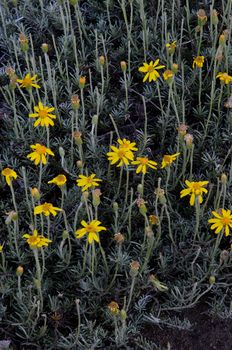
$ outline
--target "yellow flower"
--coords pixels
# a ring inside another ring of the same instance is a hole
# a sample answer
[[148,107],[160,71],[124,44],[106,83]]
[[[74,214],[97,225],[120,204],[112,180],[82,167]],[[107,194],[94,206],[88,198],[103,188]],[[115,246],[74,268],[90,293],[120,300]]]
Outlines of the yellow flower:
[[40,103],[39,101],[38,106],[34,106],[34,111],[37,113],[33,113],[29,114],[29,117],[32,118],[39,118],[35,121],[34,126],[36,127],[39,125],[49,127],[49,125],[54,126],[54,123],[52,119],[56,119],[56,116],[52,114],[49,113],[55,110],[55,108],[53,107],[49,108],[49,107],[43,105],[41,101]]
[[205,57],[203,56],[198,56],[194,58],[192,67],[195,68],[196,65],[198,68],[202,68],[204,63]]
[[10,187],[11,183],[12,178],[16,179],[17,177],[17,173],[13,170],[9,168],[4,168],[1,173],[4,177],[5,175],[5,179],[8,185],[9,185]]
[[37,143],[35,145],[31,145],[30,148],[34,150],[34,151],[27,156],[31,161],[34,161],[34,164],[37,165],[41,162],[44,164],[48,163],[47,162],[46,157],[46,155],[50,155],[54,156],[54,153],[50,150],[52,149],[47,148],[47,147]]
[[131,142],[128,140],[124,138],[122,141],[122,139],[118,139],[117,141],[119,145],[119,147],[111,146],[112,152],[109,152],[107,153],[108,159],[111,163],[112,164],[119,162],[119,165],[118,163],[117,167],[130,164],[129,163],[129,161],[133,161],[134,160],[134,156],[133,151],[137,151],[136,144],[135,142]]
[[195,202],[196,197],[198,198],[200,205],[203,201],[202,193],[208,193],[208,190],[205,188],[203,187],[206,186],[209,182],[210,181],[191,182],[187,180],[186,179],[185,183],[188,187],[187,189],[183,189],[180,194],[180,198],[182,198],[188,195],[190,195],[190,205],[193,206]]
[[160,74],[156,71],[163,68],[165,68],[165,66],[163,65],[157,65],[159,64],[159,60],[158,58],[155,62],[151,61],[150,62],[149,64],[145,62],[144,64],[143,62],[143,66],[139,67],[139,72],[146,73],[145,78],[144,76],[143,82],[146,82],[144,81],[149,80],[149,82],[154,81],[156,81],[160,76]]
[[57,211],[62,211],[62,209],[57,207],[54,207],[53,204],[45,202],[46,203],[40,204],[42,205],[35,206],[34,211],[34,215],[40,214],[44,214],[46,216],[50,216],[51,213],[54,217],[55,216],[57,215]]
[[88,188],[92,188],[100,185],[98,182],[103,180],[94,177],[97,175],[95,174],[94,173],[89,176],[79,175],[79,179],[75,180],[77,181],[77,186],[82,187],[82,192],[86,191]]
[[232,82],[232,76],[228,75],[229,74],[225,72],[223,73],[224,72],[219,72],[216,77],[217,78],[218,78],[227,85]]
[[230,234],[230,230],[232,227],[232,215],[231,210],[220,209],[221,212],[220,213],[216,211],[212,211],[214,218],[209,219],[208,222],[213,225],[209,228],[211,228],[211,230],[215,230],[216,235],[224,229],[225,231],[225,236],[227,236]]
[[27,241],[28,245],[29,243],[30,248],[34,249],[36,248],[40,248],[44,246],[48,247],[48,244],[52,242],[51,240],[46,238],[43,236],[38,234],[37,230],[34,230],[33,233],[33,235],[25,234],[23,236]]
[[177,156],[181,155],[179,154],[181,153],[175,153],[177,154],[169,155],[165,155],[163,156],[161,168],[164,168],[168,167],[176,160]]
[[158,164],[154,161],[149,160],[147,157],[137,157],[135,161],[132,162],[133,165],[138,165],[137,170],[136,168],[136,173],[138,173],[143,172],[141,173],[146,174],[147,172],[147,168],[149,167],[153,169],[157,170],[156,165]]
[[64,186],[67,180],[66,176],[62,174],[61,174],[57,176],[56,177],[49,181],[48,180],[48,184],[52,184],[52,183],[56,184],[56,185],[61,187]]
[[84,228],[79,229],[75,232],[76,238],[80,239],[82,237],[86,234],[88,235],[88,241],[90,244],[94,241],[99,242],[99,237],[98,233],[103,230],[106,230],[106,228],[102,226],[98,226],[102,223],[101,222],[97,220],[93,220],[89,223],[85,222],[87,221],[82,220],[81,223],[81,224]]
[[165,81],[168,80],[170,80],[174,75],[173,71],[171,70],[167,70],[163,73],[163,77]]
[[26,88],[29,89],[33,87],[37,88],[41,88],[40,87],[37,83],[36,85],[37,82],[36,77],[37,79],[37,75],[35,75],[31,77],[30,73],[29,73],[22,79],[17,79],[17,82],[21,84],[20,87]]

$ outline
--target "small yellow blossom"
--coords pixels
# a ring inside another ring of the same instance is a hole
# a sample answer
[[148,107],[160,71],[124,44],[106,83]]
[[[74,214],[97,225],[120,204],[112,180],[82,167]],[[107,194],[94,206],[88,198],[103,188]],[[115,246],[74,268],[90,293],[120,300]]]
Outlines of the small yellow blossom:
[[23,238],[25,238],[31,249],[40,248],[44,246],[48,247],[48,244],[52,242],[51,240],[46,238],[43,236],[38,234],[37,230],[34,230],[33,233],[33,235],[25,234],[24,233]]
[[175,52],[176,46],[176,41],[171,42],[173,43],[167,43],[166,46],[167,49],[170,54],[173,54]]
[[34,215],[43,214],[46,216],[50,216],[51,213],[54,217],[55,216],[57,215],[57,211],[62,211],[62,209],[57,207],[54,207],[52,203],[48,203],[46,202],[40,205],[36,206],[35,205],[34,211]]
[[34,150],[33,152],[26,156],[32,161],[34,161],[34,164],[37,165],[41,162],[44,164],[48,163],[47,162],[46,155],[49,155],[54,156],[54,154],[51,150],[51,149],[46,147],[46,146],[36,143],[35,145],[31,145],[30,148]]
[[171,70],[167,70],[163,73],[163,77],[165,81],[170,80],[174,75],[173,71]]
[[37,83],[37,75],[35,75],[31,77],[30,73],[29,73],[22,79],[17,79],[17,82],[21,84],[20,87],[29,89],[33,87],[37,88],[41,88],[40,87]]
[[209,182],[210,181],[191,182],[187,180],[186,179],[185,183],[188,187],[187,189],[183,189],[180,194],[180,198],[182,198],[188,195],[190,195],[190,205],[193,206],[195,202],[196,198],[198,198],[200,205],[203,201],[202,193],[208,193],[208,190],[203,186],[206,186]]
[[49,127],[49,125],[54,126],[54,121],[51,119],[56,119],[56,115],[50,113],[56,109],[54,107],[50,107],[52,108],[43,105],[41,101],[40,103],[39,101],[38,106],[34,106],[34,113],[29,114],[29,117],[32,118],[39,118],[35,121],[34,126],[36,127],[39,125],[47,127]]
[[220,212],[214,211],[212,211],[214,218],[209,219],[208,222],[213,225],[210,226],[211,230],[215,230],[216,235],[217,234],[220,233],[224,228],[225,232],[225,236],[228,236],[230,233],[230,229],[232,229],[232,215],[231,210],[229,210],[221,209]]
[[219,72],[216,77],[217,78],[219,78],[221,82],[223,82],[227,85],[232,82],[232,76],[231,76],[227,73],[226,72],[222,73],[224,72]]
[[137,170],[136,168],[136,173],[138,173],[143,172],[141,173],[146,174],[147,172],[147,168],[151,168],[157,170],[156,165],[157,167],[157,163],[154,161],[149,160],[147,157],[137,157],[135,161],[132,162],[133,165],[138,165]]
[[10,187],[12,179],[12,178],[15,179],[17,178],[17,173],[13,170],[9,168],[4,168],[1,173],[4,177],[5,175],[6,182]]
[[204,63],[205,57],[203,56],[198,56],[194,58],[192,67],[195,68],[195,67],[202,68]]
[[148,80],[150,81],[148,82],[155,81],[160,77],[160,75],[157,70],[164,68],[166,67],[163,65],[158,65],[160,60],[158,58],[155,62],[151,61],[150,62],[149,64],[145,62],[144,64],[143,62],[143,66],[139,67],[139,72],[146,73],[144,78],[143,81],[144,83],[147,79]]
[[161,168],[165,168],[170,166],[176,159],[180,154],[181,153],[175,153],[177,154],[169,155],[165,155],[163,156]]
[[118,167],[129,164],[129,161],[133,161],[134,160],[134,156],[133,151],[137,151],[138,150],[135,142],[131,142],[128,140],[124,138],[125,139],[118,139],[117,141],[119,145],[119,147],[111,146],[112,152],[107,152],[108,159],[111,163],[112,164],[119,162]]
[[87,189],[95,187],[101,185],[98,182],[103,180],[94,177],[97,175],[95,174],[94,173],[89,176],[79,175],[79,179],[75,180],[77,181],[77,186],[82,187],[82,192],[85,192]]
[[85,222],[87,221],[82,220],[81,223],[81,224],[84,228],[79,229],[75,232],[76,238],[80,239],[81,238],[86,234],[88,235],[88,240],[89,244],[92,244],[93,241],[95,241],[99,243],[99,236],[98,234],[100,231],[107,230],[104,226],[98,226],[101,225],[101,222],[97,220],[93,220],[89,223]]
[[53,184],[53,183],[60,187],[64,186],[67,181],[67,179],[65,175],[61,174],[57,176],[56,177],[49,181],[48,180],[48,184]]

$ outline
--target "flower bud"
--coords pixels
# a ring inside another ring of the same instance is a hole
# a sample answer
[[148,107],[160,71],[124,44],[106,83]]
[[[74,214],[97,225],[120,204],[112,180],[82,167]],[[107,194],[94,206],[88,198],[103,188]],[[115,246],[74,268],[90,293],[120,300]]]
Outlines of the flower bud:
[[24,271],[24,268],[22,266],[18,266],[16,270],[16,275],[21,277]]
[[105,57],[104,56],[100,56],[99,59],[99,64],[102,66],[104,66],[105,62]]
[[177,73],[179,68],[178,64],[174,63],[172,65],[172,70],[175,75]]
[[132,261],[130,264],[130,275],[131,277],[135,277],[139,274],[138,273],[140,267],[140,263],[137,261]]
[[93,115],[92,120],[92,124],[96,126],[97,126],[98,122],[98,115]]
[[85,87],[86,81],[86,77],[85,76],[81,76],[79,79],[79,85],[80,89],[83,89]]
[[18,78],[16,74],[15,74],[11,76],[10,79],[9,87],[12,89],[15,89],[17,86],[17,80]]
[[70,4],[70,5],[75,6],[77,5],[78,1],[79,0],[69,0]]
[[163,77],[165,81],[169,84],[172,82],[174,74],[171,70],[167,69],[169,70],[165,70],[163,74]]
[[65,229],[62,233],[62,239],[64,240],[68,238],[69,236],[69,232],[66,230]]
[[141,196],[143,193],[143,185],[142,184],[138,184],[137,189],[138,192]]
[[6,67],[5,71],[6,75],[10,77],[10,78],[15,75],[15,70],[11,67]]
[[158,197],[159,201],[162,205],[166,204],[167,200],[166,201],[165,193],[164,189],[160,188],[157,188],[155,191],[155,195]]
[[197,13],[198,21],[198,25],[201,26],[205,25],[207,21],[207,17],[204,9],[199,9]]
[[125,61],[121,61],[120,64],[122,71],[125,72],[127,68],[127,65]]
[[193,144],[193,135],[188,133],[184,136],[184,139],[186,143],[187,148],[191,149]]
[[186,134],[188,127],[186,124],[182,123],[182,125],[181,123],[177,129],[180,136],[184,137]]
[[222,252],[221,250],[220,257],[220,265],[225,264],[228,262],[229,256],[229,252],[227,250],[223,250]]
[[113,203],[113,208],[114,212],[117,212],[119,208],[118,203],[116,202]]
[[220,45],[224,45],[226,41],[226,38],[224,34],[221,34],[219,37],[219,43]]
[[26,37],[24,33],[20,33],[19,35],[19,39],[20,47],[23,52],[27,52],[29,49],[29,43],[28,45],[29,41],[27,37]]
[[136,203],[139,208],[140,213],[144,216],[145,216],[147,212],[147,208],[145,204],[145,202],[142,198],[138,198],[136,201]]
[[123,308],[120,312],[120,317],[121,321],[125,321],[127,317],[127,314],[125,310]]
[[41,48],[43,52],[44,53],[48,53],[49,47],[47,43],[43,43],[41,46]]
[[78,110],[80,107],[80,101],[79,96],[75,94],[76,95],[72,95],[71,100],[71,105],[74,110]]
[[95,207],[99,206],[100,202],[101,202],[100,197],[102,194],[100,190],[101,189],[97,189],[93,190],[92,194],[93,198],[92,202],[94,207]]
[[218,13],[214,8],[211,12],[211,20],[213,25],[216,26],[217,25],[219,21],[218,17]]
[[114,236],[114,239],[118,244],[122,244],[125,240],[125,239],[124,235],[119,232],[120,233],[116,233]]
[[79,169],[83,168],[83,162],[80,160],[79,159],[76,163],[76,164]]
[[31,194],[33,198],[35,198],[36,201],[39,201],[41,197],[41,195],[38,189],[39,188],[34,187],[36,188],[32,188],[31,190]]
[[81,199],[82,202],[84,202],[88,199],[89,195],[89,192],[88,191],[84,191],[82,194]]
[[64,148],[60,146],[59,149],[59,153],[61,158],[63,158],[65,156],[65,152]]
[[224,173],[222,173],[221,176],[221,180],[222,184],[227,184],[228,180],[228,178],[226,174]]
[[215,276],[211,275],[209,278],[209,284],[211,285],[215,284],[216,279]]
[[18,215],[17,212],[13,211],[11,211],[7,213],[8,215],[5,221],[6,225],[9,225],[12,221],[16,221],[18,219]]
[[113,301],[111,301],[109,305],[108,303],[108,308],[112,315],[114,315],[114,316],[118,314],[119,312],[119,306],[117,302]]
[[76,131],[73,133],[73,137],[77,146],[81,146],[83,143],[82,137],[82,133],[80,131]]

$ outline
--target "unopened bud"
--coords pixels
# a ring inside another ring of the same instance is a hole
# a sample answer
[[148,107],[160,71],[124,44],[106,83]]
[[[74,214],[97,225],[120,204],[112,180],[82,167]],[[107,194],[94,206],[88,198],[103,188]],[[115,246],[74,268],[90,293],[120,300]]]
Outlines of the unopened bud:
[[93,190],[92,194],[93,198],[92,202],[94,207],[95,207],[99,206],[101,201],[100,198],[100,197],[102,194],[100,190],[101,189],[97,189]]
[[80,89],[83,89],[85,87],[86,81],[86,77],[85,76],[81,76],[79,79],[79,85]]
[[120,317],[121,321],[125,321],[127,317],[127,314],[125,310],[123,308],[120,312]]
[[76,163],[76,164],[79,169],[83,168],[83,162],[80,160],[79,159]]
[[61,158],[63,158],[65,156],[65,152],[64,148],[60,146],[59,149],[59,153]]
[[209,278],[209,284],[211,285],[215,284],[216,280],[215,276],[211,275]]
[[165,193],[164,189],[160,188],[157,188],[155,191],[155,195],[158,197],[159,201],[162,205],[166,204],[167,200],[166,201]]
[[72,95],[71,100],[71,105],[74,110],[76,110],[80,108],[80,101],[79,96],[75,94],[76,95]]
[[41,48],[43,52],[44,53],[48,53],[49,47],[47,43],[43,43],[41,46]]
[[114,236],[114,239],[118,244],[122,244],[125,240],[125,239],[124,235],[119,232],[120,233],[116,233]]
[[113,208],[114,212],[117,212],[119,208],[118,203],[116,202],[113,203]]
[[142,184],[138,184],[137,189],[138,193],[142,195],[143,193],[143,185]]
[[218,17],[218,13],[214,8],[211,12],[211,18],[212,24],[216,26],[217,25],[219,21]]
[[177,72],[178,72],[179,68],[178,64],[174,63],[172,65],[172,70],[175,75]]
[[104,56],[100,56],[99,59],[99,64],[102,66],[104,66],[105,62],[105,57]]
[[187,148],[191,149],[193,144],[193,135],[188,133],[184,136],[184,139],[186,143]]
[[84,202],[88,199],[89,195],[89,192],[88,191],[84,191],[82,194],[81,199],[82,202]]
[[121,61],[120,64],[122,71],[125,72],[127,68],[127,65],[125,61]]
[[188,127],[186,124],[182,123],[182,125],[181,123],[177,129],[180,136],[181,135],[183,138],[185,136],[187,131]]
[[207,21],[207,17],[204,9],[199,9],[197,13],[198,21],[198,25],[201,26],[205,25]]
[[27,52],[29,48],[28,42],[29,42],[28,38],[26,37],[24,33],[20,33],[19,36],[19,41],[21,49],[23,52]]
[[92,120],[92,124],[96,126],[98,123],[98,115],[93,115]]
[[140,263],[137,261],[132,261],[130,264],[130,273],[131,277],[133,277],[137,276],[140,266]]
[[18,276],[22,276],[23,272],[24,272],[24,268],[22,266],[18,266],[16,270],[16,275]]
[[221,175],[221,181],[223,184],[227,184],[228,180],[228,178],[226,174],[224,173],[222,174]]
[[69,236],[69,232],[66,230],[65,229],[62,233],[62,239],[64,240],[68,238]]
[[31,194],[33,198],[35,198],[36,201],[39,201],[41,197],[41,195],[38,189],[39,188],[32,188],[31,190]]
[[82,137],[82,133],[80,131],[76,131],[73,133],[73,137],[77,146],[81,146],[83,142]]

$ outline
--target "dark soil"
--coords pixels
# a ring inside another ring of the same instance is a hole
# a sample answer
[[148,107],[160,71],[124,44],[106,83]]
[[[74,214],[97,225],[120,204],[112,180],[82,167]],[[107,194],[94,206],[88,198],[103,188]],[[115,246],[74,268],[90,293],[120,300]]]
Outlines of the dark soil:
[[[232,350],[232,319],[228,318],[223,319],[221,318],[213,318],[206,313],[207,307],[206,305],[199,305],[198,307],[186,311],[182,313],[183,318],[187,319],[191,322],[192,326],[190,330],[182,330],[170,328],[161,328],[158,326],[150,326],[146,330],[146,336],[156,343],[165,348],[168,348],[168,342],[170,345],[170,350]],[[178,318],[182,318],[179,314]]]

